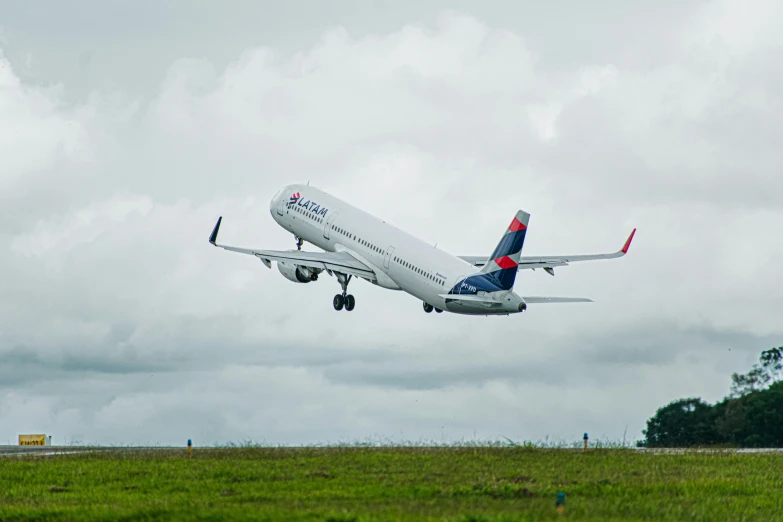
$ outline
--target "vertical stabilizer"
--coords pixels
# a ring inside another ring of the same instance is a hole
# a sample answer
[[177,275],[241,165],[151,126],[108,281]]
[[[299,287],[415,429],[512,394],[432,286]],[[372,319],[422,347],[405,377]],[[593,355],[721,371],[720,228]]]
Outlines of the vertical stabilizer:
[[513,287],[525,238],[530,216],[527,212],[519,210],[485,265],[479,273],[496,279],[501,289],[508,290]]

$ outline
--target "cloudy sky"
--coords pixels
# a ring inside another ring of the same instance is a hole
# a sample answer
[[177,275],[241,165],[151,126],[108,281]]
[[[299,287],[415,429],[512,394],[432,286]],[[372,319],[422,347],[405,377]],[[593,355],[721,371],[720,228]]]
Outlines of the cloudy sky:
[[[582,2],[362,1],[306,2],[84,2],[4,2],[0,8],[0,444],[15,442],[18,433],[45,432],[61,443],[75,441],[128,444],[247,441],[287,444],[376,440],[452,442],[465,439],[578,440],[586,430],[594,438],[639,439],[646,419],[669,400],[687,396],[718,400],[728,392],[730,372],[747,370],[762,349],[783,344],[783,285],[779,265],[783,216],[783,6],[777,0]],[[639,231],[626,259],[562,267],[554,278],[540,271],[519,274],[515,290],[524,295],[572,295],[593,297],[593,305],[532,306],[524,315],[491,318],[425,314],[416,298],[355,282],[356,311],[335,313],[330,302],[339,287],[333,278],[296,286],[253,259],[209,247],[206,239],[218,215],[225,216],[221,236],[226,243],[275,249],[293,248],[293,238],[272,222],[268,200],[284,184],[307,181],[458,255],[488,254],[518,208],[532,213],[525,254],[589,253],[618,250],[633,226]]]

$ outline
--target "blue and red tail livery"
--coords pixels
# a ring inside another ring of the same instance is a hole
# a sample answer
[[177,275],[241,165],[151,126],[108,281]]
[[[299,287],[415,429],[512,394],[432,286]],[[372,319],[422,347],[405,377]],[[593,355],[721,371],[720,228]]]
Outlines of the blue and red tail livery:
[[459,294],[470,293],[476,293],[480,291],[492,292],[512,289],[519,266],[519,262],[530,217],[529,213],[519,210],[490,257],[479,273],[469,277],[455,285],[450,292]]

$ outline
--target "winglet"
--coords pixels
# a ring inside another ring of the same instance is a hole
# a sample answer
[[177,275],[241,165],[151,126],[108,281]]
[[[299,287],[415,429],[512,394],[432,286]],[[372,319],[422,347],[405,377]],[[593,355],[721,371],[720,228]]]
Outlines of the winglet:
[[636,231],[636,228],[634,228],[623,247],[621,251],[623,254],[627,254],[629,248]]
[[209,242],[213,245],[216,245],[216,242],[219,229],[222,220],[222,216],[220,216],[209,238]]

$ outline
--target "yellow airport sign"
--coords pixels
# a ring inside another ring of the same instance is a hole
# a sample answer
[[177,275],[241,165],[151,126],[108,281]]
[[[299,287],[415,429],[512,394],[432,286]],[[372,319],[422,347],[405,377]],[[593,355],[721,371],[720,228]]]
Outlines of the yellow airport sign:
[[42,446],[46,445],[46,436],[43,434],[37,434],[33,435],[19,435],[19,446]]

